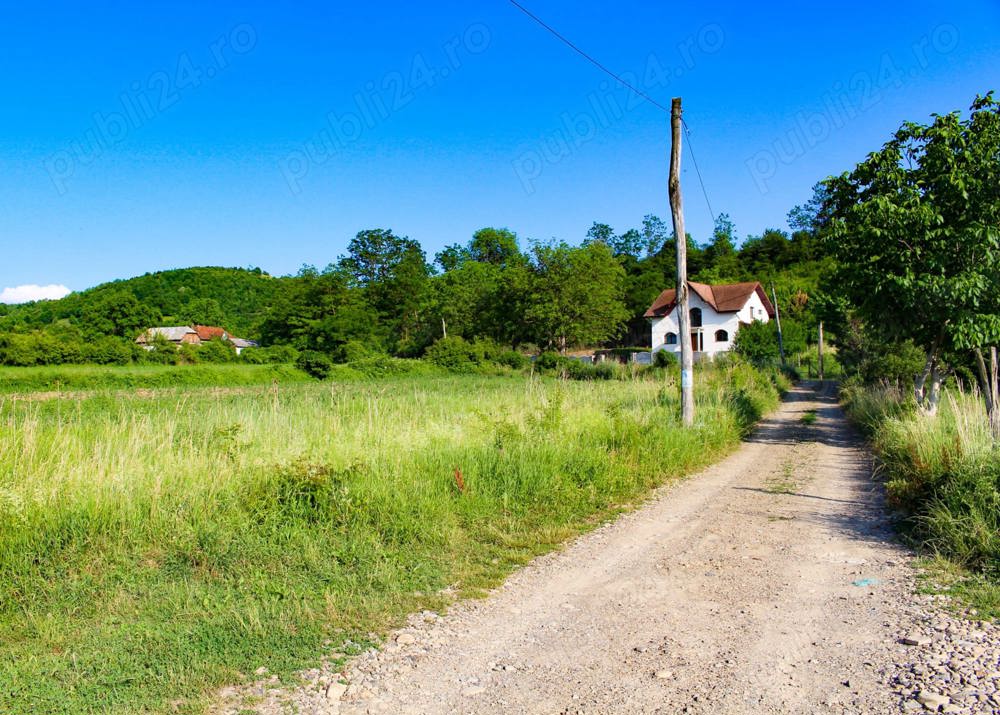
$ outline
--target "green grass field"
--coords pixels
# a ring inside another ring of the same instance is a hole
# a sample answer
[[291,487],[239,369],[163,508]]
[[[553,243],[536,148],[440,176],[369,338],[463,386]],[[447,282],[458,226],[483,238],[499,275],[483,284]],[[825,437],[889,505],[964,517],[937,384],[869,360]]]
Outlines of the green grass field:
[[48,391],[76,391],[153,389],[173,387],[217,387],[280,384],[309,381],[309,376],[289,365],[206,364],[177,366],[149,365],[115,366],[79,365],[32,367],[0,367],[0,394],[24,393]]
[[511,569],[639,500],[655,486],[711,462],[733,447],[755,418],[778,403],[772,380],[741,365],[701,374],[698,428],[679,428],[676,380],[661,373],[630,381],[578,382],[522,377],[409,377],[366,382],[293,384],[232,391],[181,389],[143,397],[105,391],[74,399],[31,401],[0,398],[0,712],[63,713],[201,712],[218,686],[245,681],[261,664],[285,678],[317,662],[325,648],[341,649],[347,639],[362,645],[415,609],[443,607],[448,586],[467,596],[498,583]]

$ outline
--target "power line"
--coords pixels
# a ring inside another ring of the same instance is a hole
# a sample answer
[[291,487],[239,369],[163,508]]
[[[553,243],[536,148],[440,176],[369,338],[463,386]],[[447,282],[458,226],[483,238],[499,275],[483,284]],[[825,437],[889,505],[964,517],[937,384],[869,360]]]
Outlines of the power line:
[[515,0],[508,0],[517,8],[576,52],[621,84],[639,96],[643,98],[669,115],[671,110],[657,102],[646,94],[633,86],[576,45]]
[[[515,7],[588,61],[622,85],[660,110],[669,115],[672,111],[622,78],[575,44],[525,7],[515,0],[509,0]],[[682,122],[688,138],[689,151],[714,225],[716,220],[702,175],[695,156],[690,130],[686,121],[682,117]]]
[[688,138],[688,147],[703,193],[710,214],[713,222],[713,230],[716,223],[716,217],[711,205],[705,183],[699,168],[693,147],[693,143],[690,130],[686,121],[682,119],[682,123]]

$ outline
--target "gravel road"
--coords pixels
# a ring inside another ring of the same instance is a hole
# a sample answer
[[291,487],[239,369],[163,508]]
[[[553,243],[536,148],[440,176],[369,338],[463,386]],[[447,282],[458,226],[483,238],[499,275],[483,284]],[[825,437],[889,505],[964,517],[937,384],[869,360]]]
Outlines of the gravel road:
[[[967,622],[944,614],[933,599],[915,596],[911,555],[893,539],[863,445],[847,425],[831,389],[802,385],[792,390],[779,411],[768,418],[735,454],[696,476],[660,490],[645,506],[528,565],[485,599],[457,604],[447,615],[417,614],[380,649],[361,654],[340,674],[321,668],[306,674],[307,685],[291,693],[257,685],[257,711],[341,714],[556,714],[718,713],[733,714],[792,713],[999,712],[1000,635],[992,624]],[[801,417],[812,410],[818,419],[809,425]]]

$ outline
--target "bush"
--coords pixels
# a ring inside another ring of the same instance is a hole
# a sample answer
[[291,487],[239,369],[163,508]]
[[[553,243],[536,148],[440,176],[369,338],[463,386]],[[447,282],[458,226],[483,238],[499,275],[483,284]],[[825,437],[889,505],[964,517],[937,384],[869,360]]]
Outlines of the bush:
[[889,382],[898,384],[911,383],[914,378],[924,368],[925,354],[911,341],[893,343],[883,340],[880,336],[858,321],[848,322],[837,341],[837,358],[844,370],[850,374],[859,376],[864,382],[871,385],[882,382]]
[[428,348],[425,355],[426,359],[431,363],[455,372],[471,372],[485,360],[485,350],[482,344],[470,343],[458,336],[439,339]]
[[166,347],[155,347],[150,350],[144,350],[142,360],[144,362],[152,364],[165,365],[174,365],[178,364],[178,352],[176,348],[168,343]]
[[237,358],[235,349],[230,343],[220,340],[213,339],[201,344],[196,349],[197,361],[200,362],[216,364],[234,362]]
[[330,374],[333,369],[333,363],[327,355],[316,351],[303,351],[296,360],[295,365],[297,368],[317,379],[322,380],[326,379]]
[[83,362],[86,343],[75,332],[65,335],[55,335],[45,332],[36,332],[28,334],[10,334],[0,338],[0,363],[12,366],[32,366],[55,365]]
[[108,336],[95,339],[84,345],[82,353],[83,362],[104,365],[126,365],[132,362],[134,353],[132,344],[115,337]]
[[508,349],[502,350],[493,357],[492,359],[496,364],[518,370],[524,369],[528,365],[529,361],[527,357],[521,353],[515,350]]
[[572,360],[568,366],[567,374],[571,379],[588,380],[612,380],[622,378],[627,372],[627,368],[618,363],[612,362],[601,362],[593,364],[588,364],[581,361]]
[[298,351],[293,347],[286,345],[274,345],[276,346],[250,348],[244,349],[240,355],[240,361],[250,364],[294,364],[299,355]]
[[564,369],[569,361],[568,359],[556,352],[552,351],[547,351],[540,354],[535,361],[535,367],[543,371],[551,371]]
[[659,368],[668,368],[676,366],[679,362],[677,356],[673,353],[667,350],[658,350],[653,355],[653,366]]
[[346,366],[338,366],[352,371],[365,377],[372,378],[425,375],[431,376],[444,374],[440,367],[424,360],[397,358],[384,355],[350,363]]
[[336,350],[334,352],[333,356],[336,361],[342,363],[349,363],[361,361],[376,357],[382,355],[381,351],[373,349],[371,346],[359,340],[348,340]]
[[734,341],[734,351],[756,365],[774,364],[780,357],[776,326],[773,321],[767,323],[759,321],[755,321],[749,324],[741,325]]

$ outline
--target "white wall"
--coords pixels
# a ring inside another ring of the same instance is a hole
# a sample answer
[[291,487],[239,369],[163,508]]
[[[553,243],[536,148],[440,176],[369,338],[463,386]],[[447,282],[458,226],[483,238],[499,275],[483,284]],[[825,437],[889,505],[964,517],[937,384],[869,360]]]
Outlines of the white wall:
[[769,322],[770,318],[759,295],[755,291],[750,297],[745,305],[737,314],[741,322],[748,323],[754,320],[758,320],[762,322]]
[[[741,322],[747,323],[757,320],[767,322],[769,317],[759,296],[754,292],[741,310],[735,313],[718,313],[692,291],[689,295],[690,308],[701,308],[702,312],[703,352],[709,355],[713,355],[731,350]],[[665,345],[667,333],[680,334],[676,319],[676,308],[665,317],[650,319],[652,335],[652,351],[667,350],[674,353],[680,354],[680,336],[676,345]],[[726,331],[729,339],[725,341],[716,341],[715,333],[720,329]]]

